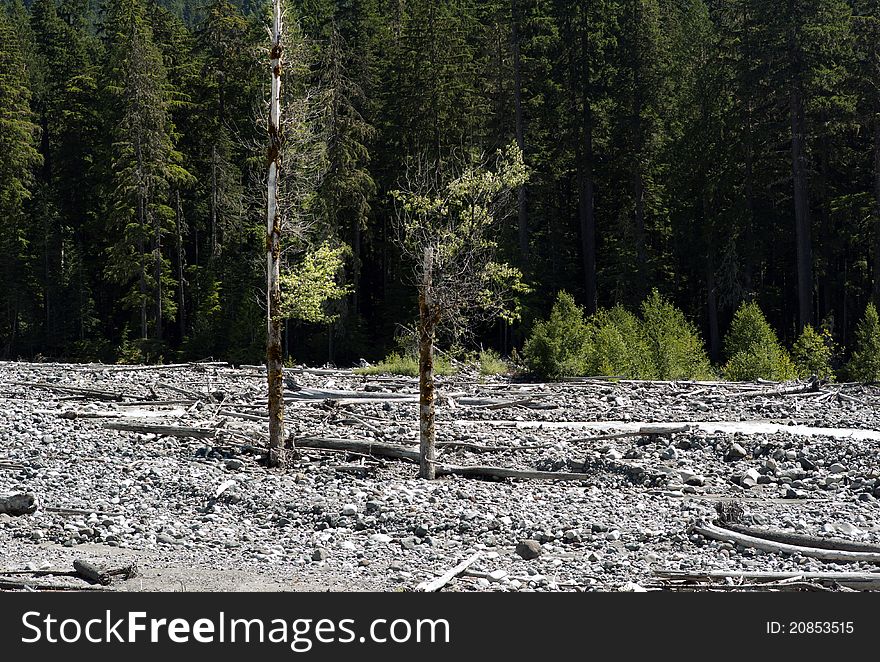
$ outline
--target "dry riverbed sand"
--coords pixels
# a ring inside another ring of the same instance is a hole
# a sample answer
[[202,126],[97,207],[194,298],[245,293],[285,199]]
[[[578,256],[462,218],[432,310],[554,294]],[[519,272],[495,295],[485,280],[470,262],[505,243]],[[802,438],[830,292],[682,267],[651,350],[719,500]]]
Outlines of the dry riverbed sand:
[[[116,581],[105,590],[152,591],[411,591],[479,551],[478,559],[443,591],[610,591],[671,586],[657,571],[815,573],[876,571],[874,563],[832,563],[799,554],[779,554],[703,537],[689,527],[716,519],[718,503],[740,503],[750,527],[880,545],[880,468],[876,448],[880,434],[880,390],[874,387],[827,384],[805,392],[780,394],[772,384],[655,383],[591,380],[559,384],[511,383],[508,379],[460,376],[439,381],[438,433],[443,463],[584,474],[582,480],[484,479],[446,476],[430,483],[416,478],[416,464],[355,453],[306,450],[285,470],[266,469],[261,463],[264,438],[265,375],[259,368],[208,364],[153,367],[0,363],[0,496],[29,492],[38,499],[35,513],[0,516],[0,581],[85,587],[76,576],[27,574],[19,571],[70,570],[78,558],[108,569],[136,564],[138,576]],[[416,383],[408,378],[357,376],[347,370],[288,370],[286,426],[292,437],[350,439],[417,447]],[[646,425],[668,425],[678,430],[667,434],[637,434]],[[132,423],[139,431],[111,429]]]

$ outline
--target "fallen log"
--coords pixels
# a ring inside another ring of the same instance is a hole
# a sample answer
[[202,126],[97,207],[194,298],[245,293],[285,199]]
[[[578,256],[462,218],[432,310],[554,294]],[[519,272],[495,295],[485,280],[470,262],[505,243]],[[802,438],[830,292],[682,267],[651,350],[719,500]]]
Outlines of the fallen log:
[[133,564],[121,568],[113,569],[102,569],[85,560],[74,560],[73,565],[77,575],[91,582],[105,586],[111,584],[113,578],[121,576],[125,581],[138,575],[137,566]]
[[730,522],[719,523],[724,528],[738,533],[781,543],[813,548],[846,551],[871,553],[880,554],[880,545],[876,545],[840,539],[819,537],[779,531],[760,529]]
[[347,391],[312,389],[302,388],[287,395],[287,398],[294,400],[325,400],[329,399],[338,400],[418,400],[418,394],[389,393],[370,391]]
[[220,430],[217,428],[202,428],[175,426],[153,425],[135,423],[115,422],[103,423],[103,429],[108,429],[149,434],[155,434],[163,436],[188,437],[202,439],[214,438]]
[[419,452],[399,445],[383,442],[358,440],[304,437],[293,439],[294,448],[304,448],[351,451],[381,457],[406,460],[413,462],[419,462]]
[[[373,441],[303,437],[292,440],[295,448],[323,450],[341,450],[415,462],[419,462],[419,452],[394,444]],[[459,475],[465,477],[490,478],[512,478],[536,480],[576,480],[583,481],[592,479],[593,475],[582,473],[551,472],[531,470],[520,470],[500,467],[482,466],[462,466],[437,463],[436,468],[437,475]]]
[[488,478],[512,478],[534,480],[566,480],[585,481],[594,479],[593,474],[529,470],[520,470],[500,467],[482,466],[477,465],[471,466],[461,466],[436,463],[436,475],[457,475],[465,477]]
[[635,431],[597,435],[589,437],[566,440],[569,443],[584,443],[598,441],[640,436],[646,436],[650,438],[670,437],[674,434],[684,433],[691,430],[693,426],[687,425],[659,425],[655,426],[644,426]]
[[858,552],[807,547],[777,542],[739,533],[709,524],[692,526],[692,530],[700,535],[717,540],[739,544],[743,546],[762,550],[771,553],[794,554],[828,561],[847,562],[862,562],[880,564],[880,553]]
[[129,396],[123,393],[110,392],[101,390],[76,387],[63,386],[36,382],[15,382],[15,385],[31,387],[57,391],[63,393],[70,393],[75,395],[88,397],[101,400],[116,401],[121,401]]
[[37,502],[36,498],[33,494],[25,493],[21,493],[4,497],[0,497],[0,514],[4,513],[13,516],[17,516],[34,513],[37,509]]
[[479,551],[472,555],[434,580],[422,582],[416,588],[417,591],[426,592],[436,592],[450,582],[452,579],[461,574],[471,565],[478,560],[481,554]]
[[780,396],[819,392],[821,382],[817,379],[812,379],[803,384],[798,384],[793,386],[767,390],[767,389],[745,393],[741,393],[733,397],[747,398],[765,396]]
[[0,590],[22,590],[45,591],[96,591],[106,590],[102,586],[61,584],[34,580],[16,580],[4,578],[0,578]]
[[653,574],[658,577],[666,579],[688,581],[715,581],[731,579],[755,582],[773,582],[803,580],[837,584],[850,588],[866,591],[880,589],[880,573],[820,572],[759,572],[737,571],[691,571],[669,570],[654,570]]

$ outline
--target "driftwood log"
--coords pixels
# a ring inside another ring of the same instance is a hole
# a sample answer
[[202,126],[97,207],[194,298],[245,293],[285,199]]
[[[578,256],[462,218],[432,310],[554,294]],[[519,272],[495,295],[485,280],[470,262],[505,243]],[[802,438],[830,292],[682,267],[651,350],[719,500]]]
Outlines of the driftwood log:
[[799,554],[806,557],[816,558],[828,561],[845,562],[863,562],[880,564],[880,553],[858,552],[807,547],[778,542],[736,532],[709,524],[695,525],[692,530],[697,533],[709,538],[739,544],[743,546],[762,550],[767,552],[789,554]]
[[0,497],[0,514],[4,513],[13,516],[25,515],[34,513],[37,508],[37,502],[36,498],[33,494],[25,493],[21,493],[4,497]]
[[477,552],[472,555],[434,580],[422,582],[416,588],[417,591],[426,592],[436,592],[447,584],[455,577],[462,574],[468,567],[478,560],[481,552]]
[[219,430],[216,428],[202,428],[145,424],[137,423],[115,422],[103,423],[103,428],[124,431],[143,433],[150,433],[164,436],[185,437],[189,437],[201,439],[206,439],[215,437]]
[[359,440],[305,437],[307,438],[297,438],[293,442],[295,448],[304,448],[334,450],[342,450],[382,457],[419,462],[419,452],[396,444],[381,442]]
[[858,590],[871,591],[880,589],[880,573],[820,572],[789,572],[708,571],[654,570],[653,574],[661,579],[698,582],[723,581],[728,579],[753,582],[773,582],[802,580],[836,584]]
[[114,577],[122,577],[125,581],[138,575],[137,566],[133,564],[121,568],[113,569],[108,569],[100,568],[89,562],[84,560],[74,560],[73,565],[77,575],[91,582],[106,586],[110,584]]
[[720,525],[725,529],[754,537],[781,543],[799,546],[833,550],[871,553],[880,554],[880,545],[871,544],[832,538],[825,538],[781,531],[766,530],[729,522]]

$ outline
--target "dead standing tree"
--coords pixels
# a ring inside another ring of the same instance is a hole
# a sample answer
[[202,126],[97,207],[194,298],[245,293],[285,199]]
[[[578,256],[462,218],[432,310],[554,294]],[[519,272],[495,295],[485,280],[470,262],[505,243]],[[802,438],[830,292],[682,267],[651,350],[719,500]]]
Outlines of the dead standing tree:
[[437,330],[442,325],[456,333],[465,330],[468,323],[500,317],[515,319],[519,313],[516,295],[525,291],[519,270],[496,260],[499,223],[515,209],[515,192],[526,182],[527,174],[519,148],[514,143],[498,154],[492,169],[484,158],[464,166],[421,159],[409,167],[402,188],[391,193],[395,199],[397,240],[404,256],[413,263],[419,306],[418,344],[419,356],[420,478],[435,479],[435,395],[433,357]]
[[281,260],[281,215],[278,203],[279,177],[282,141],[280,118],[281,114],[282,34],[282,17],[281,0],[273,0],[273,13],[272,43],[270,55],[271,67],[271,91],[268,130],[269,137],[267,191],[267,226],[266,245],[267,267],[267,358],[269,437],[269,453],[268,462],[270,466],[277,466],[283,460],[284,444],[282,375],[280,264]]
[[[290,251],[309,246],[308,234],[314,224],[313,214],[308,208],[307,200],[318,189],[326,167],[325,142],[321,120],[320,92],[307,84],[310,68],[309,47],[298,25],[292,24],[291,29],[283,30],[283,11],[280,0],[274,0],[270,55],[271,73],[271,93],[267,123],[269,139],[267,156],[268,170],[266,181],[267,228],[266,241],[267,289],[267,362],[269,429],[268,466],[283,465],[288,455],[284,430],[282,339],[282,324],[285,317],[293,316],[311,320],[316,314],[312,309],[320,306],[320,302],[346,293],[332,282],[322,282],[319,286],[308,280],[310,260],[299,266],[299,277],[292,280],[289,273]],[[319,249],[315,255],[328,259],[315,267],[320,275],[328,263],[332,266],[340,259],[338,252]],[[292,303],[281,289],[283,282],[298,282],[302,291],[293,292],[302,300]],[[286,72],[284,90],[281,84],[282,71]]]

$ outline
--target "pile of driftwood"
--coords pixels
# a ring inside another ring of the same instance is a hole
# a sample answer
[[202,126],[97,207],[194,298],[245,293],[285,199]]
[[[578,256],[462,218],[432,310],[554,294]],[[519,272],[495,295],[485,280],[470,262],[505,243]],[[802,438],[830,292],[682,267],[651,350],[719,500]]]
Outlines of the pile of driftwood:
[[[115,581],[126,581],[138,575],[138,567],[133,564],[116,568],[100,567],[86,560],[73,560],[73,570],[53,569],[12,570],[0,569],[0,591],[85,591],[104,590]],[[69,578],[65,581],[54,581],[43,579],[47,577],[56,577]]]
[[[654,570],[659,582],[650,586],[669,590],[752,591],[867,591],[880,590],[880,572],[778,572]],[[695,523],[688,531],[708,538],[770,553],[814,558],[840,564],[858,562],[880,565],[880,545],[876,545],[834,538],[813,536],[749,526],[728,519],[723,512],[715,523]]]

